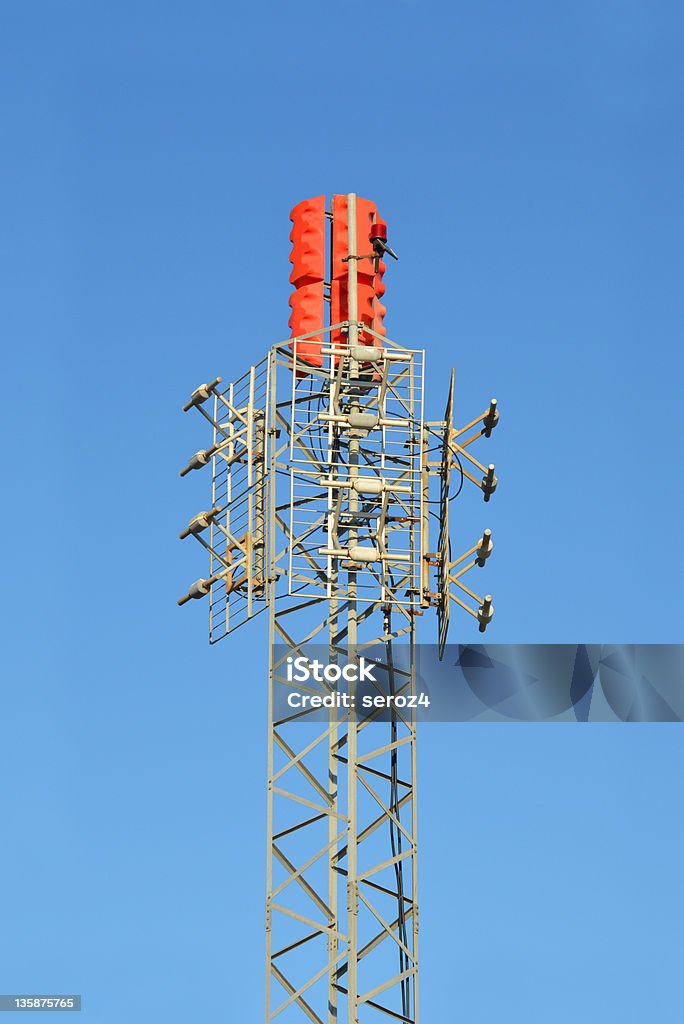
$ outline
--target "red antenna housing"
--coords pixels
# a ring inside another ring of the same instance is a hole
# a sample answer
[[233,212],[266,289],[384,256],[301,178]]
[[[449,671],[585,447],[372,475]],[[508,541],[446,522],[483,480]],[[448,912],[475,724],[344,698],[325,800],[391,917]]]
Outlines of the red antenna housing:
[[[297,339],[297,362],[319,367],[323,365],[324,328],[333,326],[327,343],[341,347],[347,345],[347,328],[334,326],[349,320],[347,288],[349,268],[348,196],[335,194],[332,198],[330,214],[325,214],[325,196],[304,200],[293,208],[290,215],[293,225],[290,236],[292,247],[290,259],[294,267],[289,278],[295,289],[289,300],[292,311],[289,321],[292,339]],[[379,216],[375,202],[357,197],[356,204],[357,226],[355,244],[357,272],[359,344],[380,347],[386,332],[383,322],[387,307],[380,300],[386,291],[383,276],[387,265],[373,252],[373,241],[378,238],[387,241],[387,225]],[[329,317],[325,318],[326,217],[331,221]]]

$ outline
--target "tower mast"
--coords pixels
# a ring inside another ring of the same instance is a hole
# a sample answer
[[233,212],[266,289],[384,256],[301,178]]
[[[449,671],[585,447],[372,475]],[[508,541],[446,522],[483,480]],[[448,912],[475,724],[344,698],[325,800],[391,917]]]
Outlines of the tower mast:
[[[491,597],[479,598],[461,582],[464,572],[485,562],[492,548],[489,532],[462,558],[452,561],[448,543],[449,477],[454,464],[489,497],[497,483],[491,466],[480,481],[461,466],[470,444],[497,424],[496,402],[460,432],[453,428],[453,380],[444,420],[426,423],[423,410],[423,351],[401,347],[386,336],[382,301],[386,228],[373,204],[352,194],[334,197],[329,212],[320,196],[293,209],[292,336],[227,388],[219,378],[195,390],[185,409],[195,408],[212,424],[212,444],[192,457],[182,474],[212,463],[212,509],[195,516],[181,536],[193,535],[210,553],[210,575],[195,582],[180,603],[210,594],[210,642],[215,642],[261,611],[267,611],[269,661],[265,1021],[362,1024],[375,1018],[418,1024],[418,895],[415,713],[395,699],[416,694],[416,618],[436,606],[443,649],[452,599],[476,617],[483,631],[491,617]],[[302,683],[292,679],[292,665],[333,665],[328,677]],[[343,668],[355,681],[371,663],[370,696],[380,702],[361,709],[362,681],[341,682]],[[429,502],[440,503],[438,550],[429,552]],[[301,693],[328,699],[332,707],[301,706]],[[331,306],[327,326],[323,313],[325,301]],[[333,254],[326,277],[326,248]]]

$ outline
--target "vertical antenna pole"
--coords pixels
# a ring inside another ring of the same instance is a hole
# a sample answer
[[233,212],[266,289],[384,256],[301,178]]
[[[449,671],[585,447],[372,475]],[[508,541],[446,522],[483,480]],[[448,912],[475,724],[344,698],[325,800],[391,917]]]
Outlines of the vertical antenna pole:
[[[357,725],[353,708],[350,713],[348,729],[348,935],[348,1024],[358,1024],[358,921],[357,836],[358,831],[357,812]],[[358,344],[358,300],[356,202],[356,194],[350,193],[347,198],[348,230],[348,313],[349,319],[348,342],[352,353]],[[357,630],[356,571],[350,570],[348,574],[348,647],[350,658],[356,659]],[[349,440],[349,474],[350,484],[358,475],[359,446],[358,439],[350,435]],[[348,503],[350,518],[357,511],[358,501],[355,490],[350,487]],[[358,361],[352,357],[349,361],[349,375],[354,378],[358,373]],[[351,548],[356,539],[356,530],[349,530],[349,543]],[[356,686],[352,682],[349,689],[353,693]]]
[[[350,348],[358,345],[358,273],[356,245],[357,239],[356,196],[353,192],[347,196],[348,232],[348,294],[347,298],[348,304],[349,328],[348,337]],[[354,360],[351,367],[355,368]]]
[[[328,794],[330,802],[330,812],[328,816],[328,901],[331,931],[328,938],[328,1024],[338,1024],[338,970],[340,921],[339,916],[339,844],[336,840],[340,826],[339,810],[339,744],[340,730],[335,721],[335,716],[331,713],[328,746]],[[337,664],[340,626],[339,619],[339,559],[333,556],[329,561],[329,660],[331,664]],[[339,445],[334,426],[332,422],[328,423],[327,445],[327,458],[329,471],[339,476],[340,468]],[[332,529],[332,509],[335,501],[332,490],[328,490],[328,543],[332,546],[335,541]],[[332,395],[335,373],[335,358],[330,355],[329,404]],[[331,229],[331,267],[332,263],[332,233]],[[328,411],[333,411],[330,403]]]

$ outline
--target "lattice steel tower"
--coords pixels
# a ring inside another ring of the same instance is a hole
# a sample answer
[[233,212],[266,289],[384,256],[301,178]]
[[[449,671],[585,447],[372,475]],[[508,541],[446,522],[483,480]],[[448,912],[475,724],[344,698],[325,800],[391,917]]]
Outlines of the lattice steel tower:
[[[480,415],[458,431],[453,425],[453,372],[444,419],[426,423],[423,413],[423,351],[401,347],[385,335],[383,302],[387,232],[374,204],[350,194],[333,196],[329,211],[323,196],[300,203],[292,212],[291,336],[228,387],[219,378],[196,389],[184,409],[196,408],[212,427],[211,446],[194,454],[181,474],[212,464],[212,507],[192,518],[180,537],[194,536],[209,553],[209,575],[194,582],[179,604],[210,595],[210,642],[216,642],[261,610],[269,614],[269,691],[266,1021],[360,1024],[380,1017],[418,1024],[418,922],[416,725],[413,711],[369,712],[291,710],[281,696],[293,692],[286,659],[324,651],[328,665],[355,665],[365,656],[377,667],[377,694],[412,695],[416,684],[416,619],[432,606],[437,612],[440,653],[446,641],[452,599],[478,620],[482,632],[492,617],[491,596],[479,597],[462,580],[475,565],[483,566],[493,547],[489,530],[461,558],[451,558],[448,518],[451,474],[482,489],[486,502],[496,487],[495,467],[479,464],[468,447],[495,427],[499,417],[495,399]],[[336,682],[322,682],[317,691],[334,695],[342,691]]]

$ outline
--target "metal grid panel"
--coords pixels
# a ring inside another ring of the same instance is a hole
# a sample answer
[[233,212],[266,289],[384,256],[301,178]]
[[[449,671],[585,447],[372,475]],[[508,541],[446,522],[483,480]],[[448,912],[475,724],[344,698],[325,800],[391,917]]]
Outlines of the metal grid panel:
[[220,509],[211,525],[210,542],[210,573],[220,577],[211,589],[209,633],[211,643],[216,642],[267,606],[269,593],[268,580],[269,569],[268,534],[266,527],[269,493],[268,462],[268,419],[271,358],[266,358],[214,396],[214,445],[218,447],[212,459],[212,503]]
[[[340,576],[337,569],[355,572],[355,599],[412,606],[420,604],[421,435],[422,431],[423,385],[422,353],[387,348],[385,358],[371,364],[353,360],[328,348],[327,366],[313,377],[294,383],[292,397],[290,526],[292,535],[289,556],[289,593],[317,597],[334,597],[332,579],[337,579],[336,596],[345,596],[344,574]],[[362,556],[360,561],[351,555],[355,551]]]

